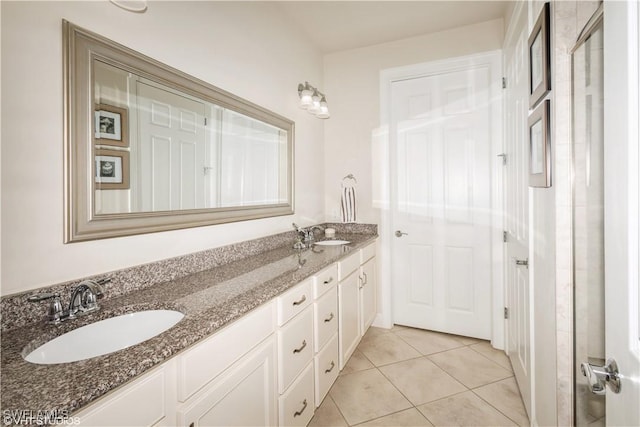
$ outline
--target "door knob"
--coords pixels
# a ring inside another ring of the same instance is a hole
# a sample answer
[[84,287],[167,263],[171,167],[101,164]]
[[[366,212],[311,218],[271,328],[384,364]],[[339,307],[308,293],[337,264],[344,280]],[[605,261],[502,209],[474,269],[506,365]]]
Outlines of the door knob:
[[402,237],[404,235],[408,235],[408,233],[405,233],[400,230],[396,230],[395,232],[395,236],[398,237]]
[[524,266],[528,268],[528,258],[523,260],[514,258],[515,264],[518,266]]
[[621,385],[617,363],[614,359],[607,359],[605,366],[595,366],[585,362],[581,364],[581,371],[588,381],[590,390],[593,394],[604,395],[606,391],[607,384],[613,393],[620,393]]

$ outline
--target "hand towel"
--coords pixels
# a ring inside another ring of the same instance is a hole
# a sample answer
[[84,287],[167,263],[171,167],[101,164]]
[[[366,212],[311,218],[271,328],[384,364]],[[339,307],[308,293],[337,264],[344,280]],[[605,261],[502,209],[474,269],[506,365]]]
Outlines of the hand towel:
[[341,215],[343,223],[352,223],[356,222],[356,196],[355,187],[350,186],[346,186],[342,188],[341,203]]

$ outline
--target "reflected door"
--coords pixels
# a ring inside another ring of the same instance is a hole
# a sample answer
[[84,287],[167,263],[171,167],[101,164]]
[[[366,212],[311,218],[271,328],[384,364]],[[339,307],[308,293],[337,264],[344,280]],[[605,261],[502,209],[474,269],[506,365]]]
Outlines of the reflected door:
[[141,190],[139,194],[141,211],[162,211],[205,208],[204,176],[206,172],[205,165],[205,103],[141,82],[137,82],[140,156],[139,183]]
[[402,233],[393,238],[394,323],[485,339],[491,339],[491,220],[490,101],[490,67],[483,65],[394,82],[391,89],[391,141],[395,157],[392,173],[395,177],[393,216],[394,229]]

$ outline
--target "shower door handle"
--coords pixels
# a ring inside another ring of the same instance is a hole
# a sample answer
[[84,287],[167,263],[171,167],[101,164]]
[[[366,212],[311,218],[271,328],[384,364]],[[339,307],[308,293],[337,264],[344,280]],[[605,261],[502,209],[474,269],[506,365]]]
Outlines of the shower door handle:
[[589,386],[591,392],[598,395],[605,395],[607,384],[613,393],[620,393],[621,385],[618,367],[616,361],[613,359],[607,359],[605,366],[596,366],[585,362],[581,364],[581,370],[583,374],[587,379]]

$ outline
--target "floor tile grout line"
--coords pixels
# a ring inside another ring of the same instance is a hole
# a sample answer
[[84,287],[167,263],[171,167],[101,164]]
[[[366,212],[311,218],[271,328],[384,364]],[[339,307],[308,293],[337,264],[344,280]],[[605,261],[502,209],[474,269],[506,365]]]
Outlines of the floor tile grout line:
[[[486,355],[479,351],[473,348],[473,345],[469,346],[470,349],[496,364],[504,369],[508,370],[511,372],[513,372],[513,368],[511,365],[510,369],[505,367],[499,363],[495,361]],[[495,350],[499,351],[503,351],[501,350],[495,349]],[[507,357],[508,360],[508,357],[505,352],[505,356]]]
[[327,394],[327,397],[330,398],[337,410],[340,415],[344,421],[347,426],[351,426],[350,425],[346,419],[346,418],[333,398],[330,393],[330,390]]
[[497,411],[515,424],[515,425],[519,426],[521,425],[506,414],[501,410],[485,399],[473,391],[476,389],[471,389],[470,391],[479,398]]
[[448,349],[432,353],[426,354],[423,353],[418,349],[412,345],[407,341],[400,335],[396,334],[396,336],[423,356],[427,357],[433,355],[443,353],[447,351],[458,349],[467,346],[463,344],[462,343],[459,347],[455,347]]
[[[368,338],[371,339],[380,335],[393,334],[409,346],[418,352],[420,356],[378,365],[373,362],[363,351],[359,350],[361,354],[373,367],[344,374],[341,376],[347,376],[356,373],[376,369],[411,406],[382,416],[363,421],[357,424],[349,424],[344,415],[329,392],[327,396],[329,396],[346,424],[352,427],[415,408],[429,423],[434,424],[418,407],[427,405],[453,397],[466,392],[470,391],[476,396],[510,421],[519,426],[519,424],[499,409],[475,392],[477,389],[509,379],[514,377],[513,369],[510,370],[474,348],[471,347],[481,343],[486,340],[480,340],[467,344],[462,343],[461,346],[429,354],[424,354],[408,342],[400,335],[395,331],[390,330]],[[445,374],[464,387],[464,391],[456,393],[418,405],[414,405],[412,401],[399,389],[393,381],[382,372],[381,368],[390,366],[419,358],[424,358],[428,360],[432,363]],[[470,347],[472,351],[493,364],[503,369],[510,374],[509,376],[481,385],[472,388],[462,383],[429,357],[449,351],[462,348],[464,347]],[[402,331],[411,328],[403,328],[398,331]],[[441,333],[436,331],[430,331],[435,333]]]

